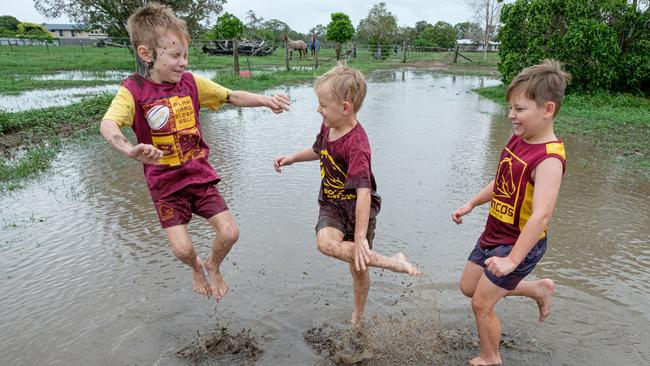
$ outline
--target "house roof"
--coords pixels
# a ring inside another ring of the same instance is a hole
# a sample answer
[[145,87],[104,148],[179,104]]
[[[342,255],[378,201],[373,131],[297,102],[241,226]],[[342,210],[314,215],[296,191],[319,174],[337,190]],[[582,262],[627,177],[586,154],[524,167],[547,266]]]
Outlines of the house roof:
[[88,27],[87,26],[83,24],[56,24],[44,23],[43,25],[48,31],[69,30],[84,30]]

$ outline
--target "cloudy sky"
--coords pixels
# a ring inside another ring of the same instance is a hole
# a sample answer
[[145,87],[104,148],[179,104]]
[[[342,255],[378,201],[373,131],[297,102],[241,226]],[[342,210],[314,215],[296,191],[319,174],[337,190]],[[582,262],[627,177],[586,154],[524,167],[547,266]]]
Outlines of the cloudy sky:
[[[306,34],[314,26],[318,24],[328,25],[331,12],[342,12],[350,16],[352,23],[356,27],[361,19],[366,17],[372,6],[380,2],[379,0],[372,1],[360,0],[298,0],[229,0],[225,6],[225,11],[231,12],[245,22],[247,10],[254,10],[257,16],[266,19],[278,19],[285,22],[293,29]],[[413,26],[418,20],[425,20],[432,24],[440,20],[445,21],[453,25],[459,22],[470,21],[474,19],[473,12],[467,0],[386,0],[387,9],[398,18],[398,24],[404,26],[408,25]],[[21,21],[40,23],[70,23],[66,17],[58,18],[45,18],[34,9],[32,0],[0,0],[0,15],[13,15]]]

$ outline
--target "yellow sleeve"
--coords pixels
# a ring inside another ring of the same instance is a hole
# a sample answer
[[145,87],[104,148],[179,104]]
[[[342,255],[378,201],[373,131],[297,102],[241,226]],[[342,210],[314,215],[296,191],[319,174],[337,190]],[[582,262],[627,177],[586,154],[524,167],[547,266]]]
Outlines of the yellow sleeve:
[[121,86],[113,99],[108,109],[103,118],[106,119],[116,121],[120,127],[128,126],[132,126],[134,121],[135,105],[133,97],[127,88],[123,86]]
[[193,74],[197,86],[199,98],[199,104],[214,110],[217,110],[222,104],[227,103],[232,91],[204,77]]

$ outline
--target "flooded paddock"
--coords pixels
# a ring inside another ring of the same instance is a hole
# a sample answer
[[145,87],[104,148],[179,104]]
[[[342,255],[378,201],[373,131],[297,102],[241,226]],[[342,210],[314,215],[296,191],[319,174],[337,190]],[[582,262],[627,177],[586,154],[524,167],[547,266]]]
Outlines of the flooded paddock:
[[[141,165],[116,153],[99,137],[88,143],[67,145],[48,172],[22,190],[5,194],[0,204],[0,283],[1,363],[16,365],[154,364],[159,365],[211,364],[318,365],[359,362],[370,365],[411,364],[464,365],[479,349],[470,303],[457,288],[468,255],[485,223],[487,207],[476,208],[460,227],[451,222],[450,213],[493,178],[500,151],[512,133],[504,108],[471,92],[472,88],[497,84],[497,80],[443,75],[424,71],[402,70],[373,73],[369,79],[368,95],[359,117],[369,136],[373,152],[373,168],[383,203],[376,230],[375,249],[388,255],[401,250],[426,273],[418,279],[373,269],[364,330],[346,326],[352,310],[351,279],[346,265],[319,253],[315,245],[319,173],[318,162],[296,164],[277,175],[272,168],[273,157],[311,146],[320,127],[316,96],[309,85],[274,89],[288,94],[293,102],[291,112],[277,116],[263,109],[233,109],[201,113],[205,136],[212,149],[210,159],[224,180],[219,185],[241,230],[241,237],[221,269],[232,290],[220,304],[192,293],[190,270],[171,255],[144,183]],[[496,307],[503,326],[502,357],[506,364],[563,365],[645,365],[650,357],[650,180],[630,172],[578,142],[566,138],[568,169],[550,228],[549,249],[531,278],[549,277],[557,284],[550,317],[540,326],[536,306],[530,299],[506,298]],[[199,255],[206,255],[214,234],[203,220],[195,216],[189,227]]]

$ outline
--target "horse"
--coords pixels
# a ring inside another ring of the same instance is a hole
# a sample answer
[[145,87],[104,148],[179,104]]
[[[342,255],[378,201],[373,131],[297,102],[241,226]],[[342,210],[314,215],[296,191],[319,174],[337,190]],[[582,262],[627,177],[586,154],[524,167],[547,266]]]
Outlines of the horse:
[[295,50],[299,51],[300,58],[298,59],[302,60],[303,54],[306,59],[307,57],[307,46],[305,42],[301,40],[297,40],[295,41],[290,39],[287,34],[283,34],[283,40],[287,42],[288,52],[289,50],[290,61],[292,58],[292,52]]

